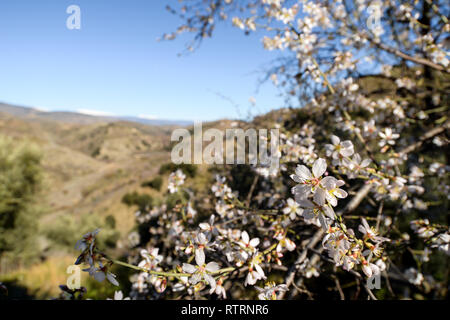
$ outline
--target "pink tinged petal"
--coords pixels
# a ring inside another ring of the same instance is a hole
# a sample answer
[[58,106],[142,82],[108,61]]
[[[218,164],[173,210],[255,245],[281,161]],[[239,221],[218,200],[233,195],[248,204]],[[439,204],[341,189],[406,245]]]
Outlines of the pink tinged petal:
[[304,180],[308,180],[312,179],[311,171],[305,166],[303,165],[298,165],[295,172],[299,178]]
[[316,203],[320,206],[323,206],[325,204],[326,192],[326,191],[321,188],[318,188],[315,193],[313,198]]
[[198,266],[203,266],[205,262],[205,257],[204,250],[202,249],[196,249],[195,252],[195,259]]
[[205,269],[210,272],[217,272],[219,270],[219,266],[218,263],[214,262],[210,262],[206,265]]
[[249,236],[247,232],[245,231],[243,231],[241,235],[241,237],[244,243],[247,244],[249,243]]
[[336,135],[331,135],[331,140],[334,145],[338,145],[340,142],[340,141],[339,137],[335,136]]
[[291,251],[295,250],[296,246],[294,242],[289,239],[285,239],[286,243],[286,248],[290,251]]
[[193,274],[196,270],[195,266],[192,265],[187,263],[183,263],[182,268],[183,272],[192,274],[192,272]]
[[327,166],[326,160],[322,158],[319,158],[314,162],[312,170],[313,172],[314,177],[318,178],[324,174],[326,170]]
[[259,245],[260,241],[258,238],[254,238],[250,241],[249,245],[250,243],[250,246],[255,247]]

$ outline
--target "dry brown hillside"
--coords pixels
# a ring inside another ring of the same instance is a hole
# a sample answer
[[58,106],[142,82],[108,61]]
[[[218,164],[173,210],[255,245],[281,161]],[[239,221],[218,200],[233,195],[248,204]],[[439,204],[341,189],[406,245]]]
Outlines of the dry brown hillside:
[[156,174],[161,164],[168,161],[170,155],[169,146],[172,127],[166,126],[151,126],[129,122],[106,122],[102,121],[92,122],[61,121],[36,117],[26,117],[4,113],[0,113],[0,133],[18,139],[27,139],[36,143],[42,151],[45,174],[45,185],[42,201],[45,213],[41,222],[48,223],[60,215],[71,215],[76,216],[95,213],[101,216],[112,215],[116,218],[118,230],[124,235],[132,228],[134,221],[133,209],[122,204],[121,199],[123,195],[140,187],[141,183]]

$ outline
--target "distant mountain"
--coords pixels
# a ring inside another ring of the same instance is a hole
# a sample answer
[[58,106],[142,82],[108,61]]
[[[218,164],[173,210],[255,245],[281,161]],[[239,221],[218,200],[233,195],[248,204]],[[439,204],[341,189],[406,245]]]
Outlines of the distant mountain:
[[124,121],[134,122],[148,125],[161,126],[189,126],[193,125],[193,121],[175,120],[153,119],[148,119],[136,117],[132,117],[131,116],[127,117],[117,117],[114,119],[118,119]]
[[101,122],[107,122],[126,121],[155,126],[189,126],[193,124],[193,121],[178,120],[148,119],[130,116],[98,116],[81,113],[64,111],[54,111],[48,112],[28,107],[18,106],[2,103],[0,103],[0,113],[5,113],[20,118],[30,120],[36,119],[37,120],[52,120],[66,123],[83,124],[91,124]]

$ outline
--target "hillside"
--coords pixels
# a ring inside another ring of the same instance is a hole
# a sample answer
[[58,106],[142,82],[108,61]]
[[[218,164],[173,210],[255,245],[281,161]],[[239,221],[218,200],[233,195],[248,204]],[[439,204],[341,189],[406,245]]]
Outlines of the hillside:
[[139,187],[142,182],[151,178],[157,171],[162,163],[167,162],[170,156],[169,150],[171,126],[153,126],[123,121],[109,121],[103,118],[69,113],[54,115],[47,117],[47,113],[24,108],[1,105],[0,120],[0,133],[13,138],[30,140],[38,145],[43,156],[42,162],[45,173],[45,185],[42,197],[42,203],[44,214],[41,221],[44,225],[50,223],[57,217],[70,215],[75,217],[93,213],[100,216],[113,215],[118,222],[117,227],[124,236],[132,227],[134,222],[134,210],[122,204],[121,199],[124,194]]

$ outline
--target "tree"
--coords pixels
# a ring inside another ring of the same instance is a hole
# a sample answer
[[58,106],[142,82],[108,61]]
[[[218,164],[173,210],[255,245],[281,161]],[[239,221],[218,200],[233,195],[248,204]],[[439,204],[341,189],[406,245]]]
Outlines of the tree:
[[38,207],[36,202],[39,189],[41,185],[42,174],[40,164],[41,156],[36,146],[27,142],[16,141],[10,138],[0,136],[0,257],[4,257],[17,261],[26,262],[37,255],[35,239],[37,232]]
[[[261,299],[296,297],[323,298],[443,298],[447,297],[448,267],[445,262],[450,254],[450,235],[447,223],[448,201],[448,141],[449,61],[446,49],[450,27],[447,17],[450,9],[446,1],[364,1],[204,0],[180,1],[180,9],[168,8],[179,15],[184,22],[175,33],[165,35],[164,39],[173,39],[183,32],[194,32],[194,40],[188,44],[188,49],[197,48],[203,39],[211,37],[218,21],[230,19],[235,26],[247,33],[260,31],[265,49],[284,51],[284,58],[275,60],[266,77],[285,90],[287,105],[302,108],[275,111],[276,117],[260,116],[246,126],[280,127],[281,139],[279,154],[281,166],[275,173],[260,165],[252,168],[255,174],[249,175],[228,167],[213,183],[208,199],[200,199],[191,192],[186,200],[170,208],[162,206],[140,214],[157,226],[149,229],[150,240],[139,245],[147,250],[129,260],[141,263],[130,294],[134,297],[201,297],[215,294],[220,297],[245,298],[257,296]],[[229,187],[239,185],[243,177],[254,177],[245,195]],[[374,292],[371,280],[383,276],[387,285]],[[212,204],[205,212],[197,212],[191,205],[199,202]],[[89,264],[91,254],[85,249],[79,259]],[[136,268],[119,261],[107,259],[109,263]],[[177,181],[177,193],[183,189],[184,178]],[[332,293],[324,288],[331,284],[336,287]],[[89,236],[85,248],[94,242]],[[276,283],[264,283],[270,276]],[[341,282],[352,284],[342,289]]]

